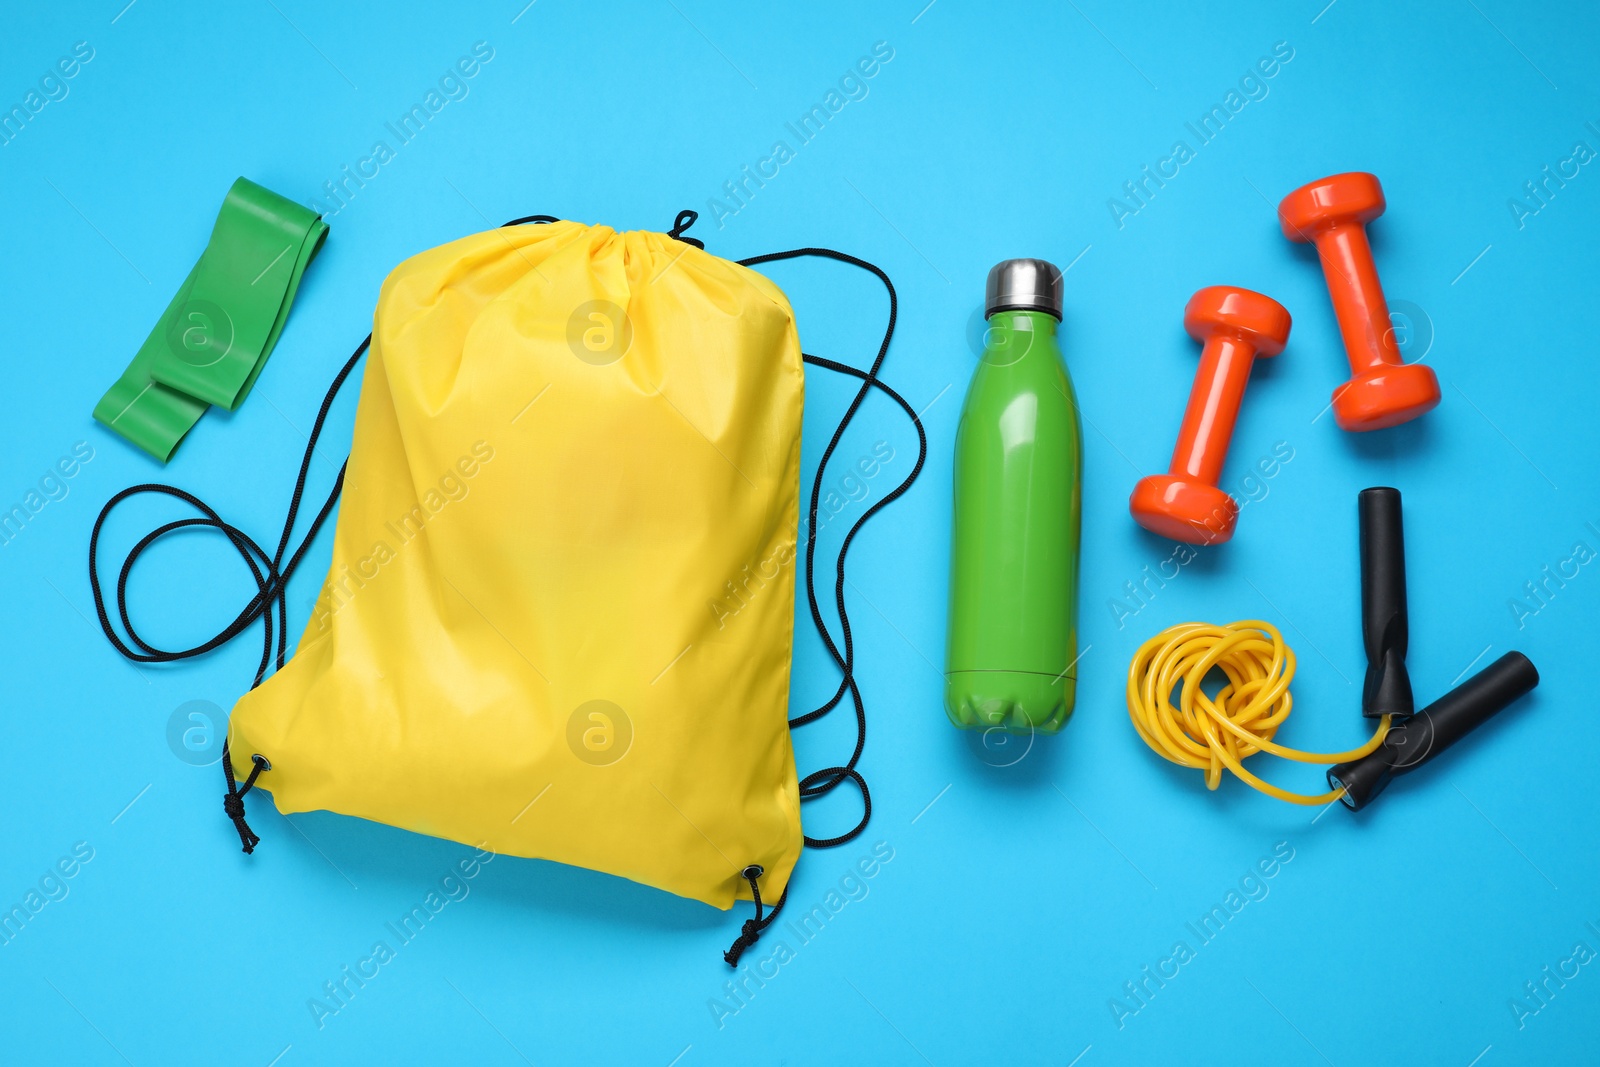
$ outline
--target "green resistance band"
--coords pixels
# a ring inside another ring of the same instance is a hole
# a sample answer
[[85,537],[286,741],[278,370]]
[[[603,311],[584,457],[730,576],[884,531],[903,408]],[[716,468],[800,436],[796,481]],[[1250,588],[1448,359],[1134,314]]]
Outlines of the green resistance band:
[[93,417],[164,463],[210,404],[232,411],[241,404],[253,386],[283,329],[303,272],[325,239],[329,226],[313,212],[241,177],[231,187],[220,211],[206,249],[120,379],[104,395],[94,409]]

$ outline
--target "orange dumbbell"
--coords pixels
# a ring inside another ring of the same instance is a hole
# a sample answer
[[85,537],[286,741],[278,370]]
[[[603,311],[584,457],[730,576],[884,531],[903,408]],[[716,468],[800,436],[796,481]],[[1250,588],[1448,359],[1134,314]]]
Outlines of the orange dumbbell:
[[1197,545],[1226,542],[1234,531],[1240,507],[1218,484],[1248,378],[1256,356],[1276,356],[1285,346],[1292,322],[1287,309],[1260,293],[1236,287],[1212,286],[1197,291],[1185,307],[1184,328],[1204,346],[1168,473],[1141,478],[1130,497],[1130,511],[1139,524],[1160,535]]
[[1376,430],[1400,424],[1431,410],[1440,401],[1440,388],[1432,368],[1402,362],[1390,317],[1364,226],[1384,212],[1386,203],[1378,178],[1368,172],[1350,172],[1331,176],[1298,188],[1279,203],[1278,214],[1283,233],[1294,242],[1313,242],[1318,250],[1353,376],[1333,393],[1332,405],[1339,427],[1352,431]]

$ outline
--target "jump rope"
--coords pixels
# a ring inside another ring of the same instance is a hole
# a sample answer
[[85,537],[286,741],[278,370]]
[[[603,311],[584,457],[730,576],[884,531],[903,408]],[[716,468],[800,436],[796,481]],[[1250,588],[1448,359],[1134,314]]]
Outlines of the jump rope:
[[[1365,489],[1358,497],[1363,635],[1368,661],[1362,696],[1363,716],[1378,723],[1370,739],[1360,747],[1337,753],[1310,752],[1278,744],[1273,738],[1291,714],[1296,658],[1277,628],[1262,620],[1242,620],[1222,626],[1195,622],[1171,626],[1142,644],[1130,663],[1125,696],[1134,729],[1150,748],[1169,762],[1203,771],[1207,789],[1217,790],[1225,769],[1261,793],[1295,804],[1311,806],[1340,802],[1355,811],[1367,806],[1394,778],[1422,766],[1537,685],[1540,676],[1520,651],[1506,654],[1420,711],[1416,711],[1405,659],[1409,637],[1400,492],[1387,486]],[[1295,762],[1329,765],[1326,793],[1297,793],[1267,782],[1246,768],[1243,761],[1261,751]],[[1205,687],[1218,674],[1224,679],[1212,694]]]

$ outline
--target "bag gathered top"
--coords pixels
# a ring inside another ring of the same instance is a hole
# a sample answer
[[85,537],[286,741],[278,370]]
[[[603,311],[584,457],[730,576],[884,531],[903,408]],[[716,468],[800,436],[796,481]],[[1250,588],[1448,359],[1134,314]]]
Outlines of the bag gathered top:
[[[514,856],[542,858],[602,871],[726,909],[745,899],[757,909],[725,956],[731,966],[778,913],[803,846],[834,847],[863,832],[872,802],[860,769],[867,725],[845,602],[845,557],[861,525],[908,489],[922,468],[927,442],[914,409],[878,377],[896,324],[895,289],[879,268],[834,250],[805,248],[730,263],[684,235],[696,215],[683,211],[670,233],[625,232],[537,215],[421,253],[398,266],[381,287],[372,333],[339,372],[321,406],[277,546],[268,550],[181,488],[135,485],[109,500],[90,537],[90,577],[103,630],[125,657],[157,663],[205,654],[260,620],[265,642],[254,686],[233,708],[223,760],[226,810],[247,853],[260,841],[246,821],[244,795],[260,786],[282,813],[330,810]],[[258,593],[219,634],[188,650],[154,648],[132,628],[126,598],[127,576],[142,553],[163,536],[196,526],[222,531],[251,570]],[[854,519],[839,547],[834,593],[840,636],[827,626],[813,580],[822,475],[850,422],[872,389],[894,401],[917,429],[919,454],[907,476]],[[814,256],[862,268],[880,279],[889,297],[888,326],[867,370],[802,353],[789,300],[755,265]],[[122,500],[145,492],[175,497],[199,513],[161,525],[135,543],[119,571],[115,606],[126,636],[112,624],[95,563],[105,519]],[[301,539],[291,547],[314,449],[335,396],[366,354],[349,460]],[[803,362],[852,376],[860,382],[820,461],[801,523]],[[841,679],[814,710],[789,718],[796,573],[803,559],[809,612]],[[288,656],[286,583],[340,500],[329,574],[292,658]],[[858,723],[854,750],[840,764],[799,776],[789,733],[849,700]],[[861,791],[862,817],[851,830],[826,838],[805,836],[800,804],[850,781]]]

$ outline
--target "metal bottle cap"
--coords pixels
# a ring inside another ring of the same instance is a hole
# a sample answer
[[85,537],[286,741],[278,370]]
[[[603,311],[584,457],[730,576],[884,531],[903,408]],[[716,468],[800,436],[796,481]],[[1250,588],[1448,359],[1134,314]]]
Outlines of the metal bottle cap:
[[1063,311],[1063,277],[1061,271],[1048,261],[1031,258],[1008,259],[994,266],[988,274],[986,287],[985,318],[1004,310],[1044,311],[1060,321]]

